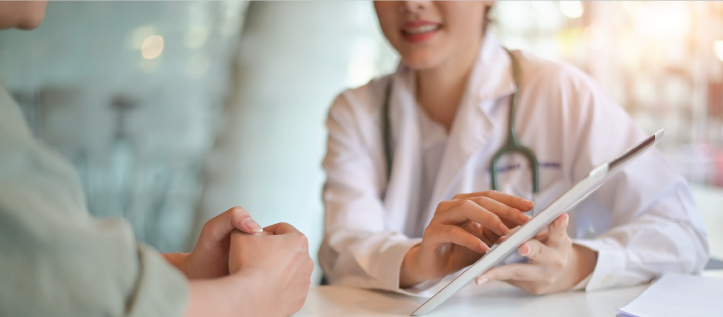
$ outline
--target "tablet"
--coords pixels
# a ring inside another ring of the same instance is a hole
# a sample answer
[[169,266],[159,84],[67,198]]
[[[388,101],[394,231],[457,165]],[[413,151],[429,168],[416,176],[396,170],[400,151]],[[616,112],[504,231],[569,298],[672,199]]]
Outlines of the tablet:
[[534,237],[539,231],[549,225],[563,213],[570,210],[596,190],[608,179],[628,163],[655,145],[663,136],[665,130],[662,129],[615,158],[595,168],[584,178],[579,181],[567,191],[560,196],[547,207],[527,222],[500,244],[495,245],[476,262],[413,312],[413,316],[426,314],[446,300],[477,277],[500,263],[517,250],[520,245]]

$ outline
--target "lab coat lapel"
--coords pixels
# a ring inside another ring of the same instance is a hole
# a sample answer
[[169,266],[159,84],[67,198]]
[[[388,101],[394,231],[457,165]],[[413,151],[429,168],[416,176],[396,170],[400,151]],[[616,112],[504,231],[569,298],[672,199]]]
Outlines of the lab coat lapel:
[[416,212],[419,208],[419,183],[421,179],[421,152],[420,137],[415,100],[413,75],[412,71],[400,63],[399,67],[392,78],[392,91],[390,97],[390,115],[392,143],[391,143],[393,159],[392,166],[392,173],[385,198],[386,220],[389,229],[400,232],[404,232],[409,222],[415,220],[408,217],[410,213],[405,211]]
[[[455,195],[461,193],[454,191],[469,191],[469,188],[459,188],[455,185],[472,183],[464,179],[476,176],[469,173],[461,173],[471,157],[484,146],[492,135],[495,125],[501,123],[493,122],[488,114],[492,109],[498,99],[513,93],[515,89],[514,80],[511,73],[511,62],[507,53],[497,42],[492,33],[487,33],[484,40],[477,60],[469,79],[452,126],[435,185],[427,216],[427,224],[433,216],[438,202],[451,199]],[[489,158],[496,149],[490,149],[491,153],[484,155],[483,163],[488,165]]]

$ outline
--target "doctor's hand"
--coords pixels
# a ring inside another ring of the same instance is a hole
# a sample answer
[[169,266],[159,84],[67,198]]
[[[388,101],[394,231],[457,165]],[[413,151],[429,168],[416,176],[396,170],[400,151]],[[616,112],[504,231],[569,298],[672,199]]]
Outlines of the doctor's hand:
[[495,191],[485,191],[476,193],[456,195],[452,200],[443,202],[438,205],[433,218],[425,230],[421,243],[408,251],[405,255],[400,270],[400,288],[406,288],[430,280],[438,280],[463,268],[475,262],[502,236],[508,233],[510,229],[526,223],[530,218],[522,212],[532,210],[533,202],[521,198]]
[[249,316],[289,316],[300,310],[304,303],[311,283],[310,278],[315,264],[309,255],[307,238],[294,227],[286,223],[280,223],[264,228],[264,232],[257,234],[247,234],[236,231],[231,236],[231,246],[228,265],[231,276],[240,276],[244,281],[244,287],[250,291],[248,300],[253,304],[244,307],[244,313]]
[[597,259],[597,253],[585,247],[573,244],[566,231],[570,219],[566,213],[559,217],[543,231],[530,240],[524,243],[518,248],[518,252],[530,260],[530,264],[511,264],[496,267],[484,273],[476,279],[478,285],[486,283],[492,280],[501,280],[525,290],[533,294],[545,294],[569,290],[593,272]]
[[177,268],[183,272],[189,279],[214,278],[225,276],[229,274],[228,261],[231,233],[236,230],[248,233],[255,233],[264,231],[260,225],[253,220],[245,209],[241,207],[234,207],[208,221],[203,227],[196,245],[191,253],[166,253],[162,255]]

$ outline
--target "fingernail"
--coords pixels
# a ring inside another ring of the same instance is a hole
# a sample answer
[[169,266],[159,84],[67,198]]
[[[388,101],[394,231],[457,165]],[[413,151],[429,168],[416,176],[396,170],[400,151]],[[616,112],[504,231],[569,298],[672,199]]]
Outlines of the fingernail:
[[531,201],[526,199],[523,199],[523,202],[528,206],[532,207],[535,204]]
[[520,221],[524,224],[525,223],[531,219],[532,218],[528,215],[523,213],[522,212],[519,216]]
[[502,235],[504,235],[508,233],[509,229],[502,223],[498,224],[499,233]]
[[246,225],[247,229],[254,233],[258,233],[263,232],[263,228],[255,221],[250,217],[247,217],[241,222]]
[[561,218],[562,218],[558,226],[562,227],[567,225],[569,217],[567,214],[563,214]]
[[520,255],[524,256],[528,254],[529,252],[530,251],[528,246],[523,244],[520,249],[521,249]]
[[485,253],[487,251],[487,247],[484,243],[480,243],[479,248],[479,252],[481,253]]
[[489,278],[487,277],[481,277],[483,278],[478,278],[476,281],[477,285],[482,285],[488,282],[489,282]]

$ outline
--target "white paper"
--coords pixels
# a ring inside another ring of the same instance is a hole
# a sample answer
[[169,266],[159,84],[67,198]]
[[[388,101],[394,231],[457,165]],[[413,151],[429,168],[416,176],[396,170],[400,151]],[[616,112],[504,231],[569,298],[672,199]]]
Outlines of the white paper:
[[619,316],[630,317],[646,317],[650,316],[659,317],[666,317],[697,316],[695,317],[714,316],[719,317],[723,316],[723,279],[688,275],[676,273],[667,273],[661,278],[655,282],[635,300],[620,310]]

